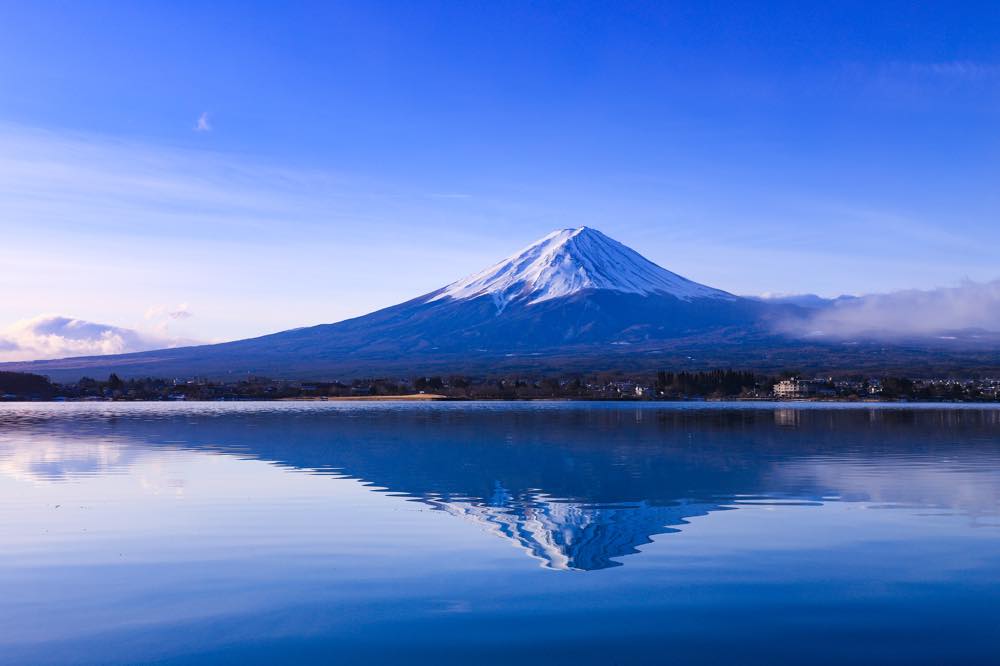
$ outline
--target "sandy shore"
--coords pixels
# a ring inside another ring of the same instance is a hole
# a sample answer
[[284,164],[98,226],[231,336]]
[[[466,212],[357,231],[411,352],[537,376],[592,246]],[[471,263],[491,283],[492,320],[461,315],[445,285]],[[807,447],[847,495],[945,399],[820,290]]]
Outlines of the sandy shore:
[[279,400],[286,401],[425,401],[448,400],[448,396],[437,394],[430,394],[422,393],[416,394],[385,396],[326,396],[283,398]]

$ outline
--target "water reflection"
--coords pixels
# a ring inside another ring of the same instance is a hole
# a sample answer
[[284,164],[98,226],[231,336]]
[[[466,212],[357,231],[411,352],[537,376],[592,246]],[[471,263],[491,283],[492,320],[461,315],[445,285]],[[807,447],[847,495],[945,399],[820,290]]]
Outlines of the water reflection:
[[676,506],[656,506],[643,502],[605,506],[592,506],[580,503],[548,501],[540,498],[524,504],[509,502],[502,506],[488,506],[471,502],[434,502],[435,505],[451,514],[479,523],[496,534],[512,541],[548,568],[559,570],[595,570],[622,565],[615,558],[639,552],[638,547],[650,543],[652,535],[679,531],[674,526],[685,524],[689,518],[723,508],[712,504],[681,503]]
[[170,448],[265,461],[304,472],[359,479],[377,491],[400,496],[472,522],[512,542],[550,569],[587,571],[619,566],[656,535],[680,531],[688,522],[750,503],[856,501],[887,507],[916,507],[962,514],[974,520],[996,515],[1000,500],[1000,410],[688,409],[648,407],[624,409],[581,405],[476,407],[446,406],[314,405],[155,406],[139,405],[92,409],[37,408],[0,412],[0,474],[36,482],[61,483],[88,476],[118,473],[143,456]]
[[90,437],[77,440],[72,440],[50,435],[35,436],[22,434],[16,437],[0,436],[0,474],[16,479],[38,483],[64,482],[83,477],[126,472],[142,453],[140,448],[125,441],[103,440]]

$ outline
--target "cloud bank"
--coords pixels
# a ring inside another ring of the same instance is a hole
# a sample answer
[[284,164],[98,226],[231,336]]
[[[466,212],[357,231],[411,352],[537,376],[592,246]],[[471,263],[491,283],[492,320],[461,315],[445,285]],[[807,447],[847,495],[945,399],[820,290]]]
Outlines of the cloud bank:
[[832,300],[824,307],[811,309],[805,316],[783,320],[779,327],[784,332],[799,336],[840,338],[857,337],[885,338],[922,337],[946,337],[950,334],[962,331],[986,331],[1000,334],[1000,280],[983,283],[967,281],[958,286],[928,290],[907,290],[890,293]]
[[44,315],[16,323],[0,332],[0,362],[34,360],[82,356],[116,354],[151,350],[193,344],[190,340],[173,339],[154,334],[62,316]]

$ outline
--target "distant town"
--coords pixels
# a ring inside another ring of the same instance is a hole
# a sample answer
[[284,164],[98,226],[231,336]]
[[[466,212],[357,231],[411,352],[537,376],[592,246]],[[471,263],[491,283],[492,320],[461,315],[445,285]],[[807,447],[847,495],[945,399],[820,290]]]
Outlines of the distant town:
[[506,376],[477,378],[456,375],[407,378],[356,379],[341,381],[298,381],[249,376],[235,382],[220,382],[202,378],[161,378],[123,379],[114,374],[104,379],[83,378],[74,383],[55,383],[40,374],[0,372],[0,401],[173,401],[280,400],[372,400],[401,398],[467,400],[536,400],[540,399],[650,401],[724,400],[891,401],[938,402],[1000,402],[1000,377],[940,378],[935,379],[886,376],[806,377],[791,371],[772,376],[737,370],[718,370],[706,372],[662,372],[631,377],[607,373],[561,377]]

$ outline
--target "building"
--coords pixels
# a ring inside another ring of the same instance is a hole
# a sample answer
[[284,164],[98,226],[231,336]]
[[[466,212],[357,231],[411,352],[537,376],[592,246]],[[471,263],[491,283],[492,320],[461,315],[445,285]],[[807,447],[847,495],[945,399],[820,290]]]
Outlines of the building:
[[833,395],[834,391],[826,381],[822,380],[806,380],[798,378],[791,378],[779,382],[775,385],[773,391],[775,398],[784,399],[800,399]]

